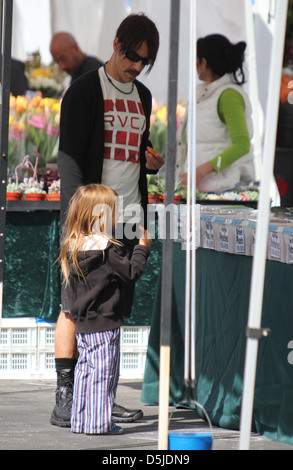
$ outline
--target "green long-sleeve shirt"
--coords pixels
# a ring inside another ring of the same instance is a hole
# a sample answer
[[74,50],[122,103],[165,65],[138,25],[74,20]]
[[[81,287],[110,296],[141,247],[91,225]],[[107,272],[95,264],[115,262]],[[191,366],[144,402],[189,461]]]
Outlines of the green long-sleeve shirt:
[[246,154],[250,152],[250,139],[245,116],[245,103],[243,97],[234,89],[226,89],[221,95],[218,102],[218,113],[221,121],[227,125],[228,131],[231,138],[232,144],[219,154],[210,160],[211,164],[216,171],[221,171]]

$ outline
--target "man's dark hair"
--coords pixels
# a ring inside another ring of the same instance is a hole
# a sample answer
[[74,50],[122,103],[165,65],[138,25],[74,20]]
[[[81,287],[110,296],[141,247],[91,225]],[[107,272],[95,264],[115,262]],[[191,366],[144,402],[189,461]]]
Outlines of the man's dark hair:
[[123,52],[127,50],[136,52],[141,47],[144,41],[146,41],[148,45],[148,56],[150,60],[150,64],[148,72],[151,70],[154,64],[159,46],[159,33],[156,26],[153,21],[148,18],[144,13],[140,13],[138,14],[132,14],[125,18],[117,29],[116,36],[118,38],[120,45],[120,51]]

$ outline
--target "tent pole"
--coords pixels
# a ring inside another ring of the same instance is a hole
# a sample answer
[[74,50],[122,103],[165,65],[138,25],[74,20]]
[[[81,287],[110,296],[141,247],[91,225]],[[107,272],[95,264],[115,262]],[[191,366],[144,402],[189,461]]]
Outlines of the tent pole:
[[0,331],[1,329],[2,319],[3,297],[4,258],[4,246],[5,236],[6,214],[6,191],[8,148],[9,116],[10,92],[11,48],[13,0],[3,0],[1,3],[1,15],[2,19],[1,30],[1,55],[2,59],[1,68],[1,85],[2,89],[0,117],[0,144],[1,148],[0,159],[0,240]]
[[250,0],[245,0],[245,12],[247,36],[248,50],[249,83],[249,94],[252,107],[253,124],[254,132],[255,177],[255,181],[259,181],[261,176],[262,156],[262,140],[261,117],[261,107],[259,99],[258,84],[257,62],[254,23],[252,1]]
[[187,164],[187,195],[186,208],[187,214],[186,247],[185,295],[185,337],[184,345],[185,349],[184,370],[184,382],[187,392],[186,400],[189,401],[190,386],[195,387],[196,377],[195,326],[196,306],[196,229],[195,222],[196,218],[195,214],[196,196],[196,166],[195,157],[196,135],[196,66],[196,4],[195,0],[191,0],[190,5],[190,27],[189,58],[189,92],[188,115],[188,141]]
[[192,72],[191,109],[190,117],[192,122],[191,127],[190,143],[191,147],[191,167],[190,169],[192,173],[191,178],[191,206],[192,210],[191,215],[192,220],[191,225],[192,240],[191,247],[191,284],[189,288],[191,292],[191,322],[190,326],[191,338],[191,358],[190,371],[191,387],[194,388],[196,384],[196,236],[197,227],[196,222],[196,79],[197,75],[195,63],[197,58],[196,29],[196,1],[192,0],[191,5],[191,21],[190,48],[191,46],[190,67]]
[[[170,231],[171,225],[170,214],[166,214],[166,237],[163,243],[162,262],[162,284],[160,339],[160,351],[159,406],[159,439],[158,446],[160,450],[168,450],[168,420],[169,398],[170,370],[170,358],[171,354],[170,350],[172,299],[173,259],[173,242]],[[177,97],[178,67],[179,23],[180,9],[180,0],[172,0],[171,4],[170,23],[170,40],[168,102],[168,119],[167,134],[166,157],[166,192],[165,199],[166,207],[173,207],[174,199],[175,169],[176,143],[176,119]]]
[[279,95],[281,76],[288,5],[288,0],[278,0],[276,6],[276,20],[271,58],[266,123],[263,163],[258,212],[256,235],[255,251],[253,263],[247,333],[247,338],[242,403],[240,422],[240,450],[248,450],[249,446],[252,418],[257,361],[258,343],[260,338],[268,335],[268,330],[261,329],[261,322],[266,260],[266,255],[270,208],[270,187],[273,171],[276,141],[279,100]]

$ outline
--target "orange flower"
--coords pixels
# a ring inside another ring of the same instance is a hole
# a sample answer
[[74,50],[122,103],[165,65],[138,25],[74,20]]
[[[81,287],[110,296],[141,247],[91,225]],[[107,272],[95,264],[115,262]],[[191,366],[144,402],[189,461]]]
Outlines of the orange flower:
[[39,95],[35,95],[32,99],[31,101],[31,105],[34,107],[38,107],[42,99],[43,98]]
[[28,107],[28,101],[22,96],[18,96],[16,99],[16,113],[20,115],[24,113]]

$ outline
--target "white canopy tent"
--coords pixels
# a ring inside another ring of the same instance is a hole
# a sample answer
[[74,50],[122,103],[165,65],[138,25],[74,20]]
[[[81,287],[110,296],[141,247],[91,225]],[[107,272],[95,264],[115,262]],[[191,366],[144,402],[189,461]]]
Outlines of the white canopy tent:
[[[171,0],[24,0],[14,0],[12,46],[12,57],[21,60],[25,60],[28,54],[38,49],[45,64],[52,61],[49,49],[50,40],[53,33],[62,30],[70,31],[76,38],[83,50],[89,54],[95,55],[102,60],[106,60],[110,57],[114,35],[118,25],[129,12],[144,12],[155,21],[160,33],[160,48],[154,68],[149,76],[142,75],[140,79],[145,82],[152,92],[153,97],[159,102],[167,101],[169,44],[170,12]],[[197,28],[199,37],[214,32],[226,34],[232,41],[245,40],[246,34],[244,4],[243,0],[208,0],[197,0],[198,21]],[[178,93],[178,99],[188,100],[189,46],[190,0],[181,0],[180,15],[179,60]]]

